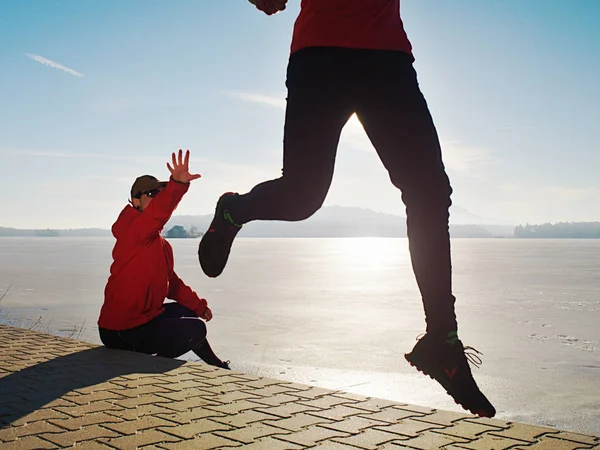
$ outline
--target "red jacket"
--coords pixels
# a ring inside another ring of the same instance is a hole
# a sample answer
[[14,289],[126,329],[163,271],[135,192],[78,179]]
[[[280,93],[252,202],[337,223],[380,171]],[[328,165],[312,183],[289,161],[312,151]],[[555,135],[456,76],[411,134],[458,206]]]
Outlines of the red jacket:
[[189,187],[189,184],[178,183],[171,179],[163,191],[149,203],[143,212],[129,205],[124,208],[112,228],[116,241],[113,251],[113,262],[110,268],[110,274],[105,290],[105,298],[98,322],[100,327],[112,330],[122,330],[132,328],[148,322],[164,311],[163,303],[166,297],[172,299],[188,307],[199,315],[203,314],[208,306],[206,300],[202,299],[178,277],[174,270],[173,253],[171,245],[159,234]]
[[306,47],[317,46],[381,50],[395,50],[404,52],[412,55],[412,47],[406,35],[400,15],[400,0],[302,0],[300,13],[295,23],[291,49],[292,53]]

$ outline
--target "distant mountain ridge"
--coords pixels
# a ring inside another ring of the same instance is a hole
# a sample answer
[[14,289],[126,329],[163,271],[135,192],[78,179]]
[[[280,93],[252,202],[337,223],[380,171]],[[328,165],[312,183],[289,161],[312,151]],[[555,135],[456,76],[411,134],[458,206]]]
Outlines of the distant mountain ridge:
[[[328,206],[322,208],[307,220],[298,222],[258,221],[246,224],[240,233],[240,237],[406,237],[406,218],[398,215],[378,212],[364,208],[335,206]],[[498,237],[513,237],[514,226],[502,224],[490,225],[490,220],[481,218],[460,207],[452,206],[450,230],[452,237],[471,237],[475,238]],[[71,229],[32,229],[24,230],[0,227],[0,236],[76,237],[111,236],[110,230],[97,228]],[[165,232],[177,225],[182,226],[189,231],[193,225],[202,233],[207,230],[213,215],[175,215],[166,223]]]
[[[406,218],[398,215],[378,212],[364,208],[335,206],[329,206],[321,209],[308,219],[298,222],[258,221],[247,224],[240,232],[240,236],[251,237],[406,237]],[[476,222],[490,222],[471,213],[463,208],[453,206],[451,210],[451,222],[450,229],[452,237],[513,237],[514,225],[503,224],[491,225]],[[189,230],[193,225],[201,231],[207,230],[213,215],[181,215],[171,217],[165,228],[168,229],[176,225],[180,225]]]
[[113,235],[109,229],[94,228],[68,229],[21,229],[4,227],[0,227],[0,237],[78,237],[96,237],[109,236]]

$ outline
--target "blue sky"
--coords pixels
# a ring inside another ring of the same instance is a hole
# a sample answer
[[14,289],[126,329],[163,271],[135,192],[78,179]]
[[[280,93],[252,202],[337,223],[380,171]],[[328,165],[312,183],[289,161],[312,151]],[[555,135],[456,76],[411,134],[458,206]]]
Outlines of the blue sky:
[[[226,190],[246,191],[256,183],[280,175],[285,93],[285,73],[293,24],[299,9],[299,0],[291,0],[288,10],[273,17],[264,16],[243,0],[196,1],[89,0],[5,1],[0,16],[0,173],[4,188],[0,210],[0,226],[31,227],[109,227],[125,204],[133,178],[146,172],[168,177],[165,164],[173,150],[188,148],[192,151],[191,169],[202,174],[178,207],[177,214],[210,214],[219,195]],[[475,0],[402,0],[402,16],[416,56],[416,69],[442,140],[444,156],[455,192],[453,202],[477,215],[511,223],[575,220],[600,220],[600,40],[600,1],[506,0],[499,2]],[[401,215],[403,206],[358,122],[351,120],[343,133],[333,185],[326,204],[364,207]]]

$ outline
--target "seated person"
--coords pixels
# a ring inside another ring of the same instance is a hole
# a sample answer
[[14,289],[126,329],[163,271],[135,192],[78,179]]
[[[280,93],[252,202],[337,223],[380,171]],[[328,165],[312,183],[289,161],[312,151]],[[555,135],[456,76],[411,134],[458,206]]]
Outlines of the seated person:
[[[161,235],[162,230],[193,180],[199,178],[199,174],[189,174],[189,149],[182,159],[182,149],[177,155],[172,154],[172,166],[166,163],[171,175],[169,182],[161,181],[150,175],[139,176],[132,186],[130,204],[125,207],[112,227],[116,242],[112,252],[113,261],[105,291],[105,297],[98,322],[101,341],[108,348],[127,350],[172,358],[179,357],[191,350],[207,364],[229,369],[228,362],[223,362],[215,355],[206,338],[207,330],[204,321],[211,321],[212,313],[205,299],[201,298],[178,277],[174,270],[174,261],[172,247]],[[166,297],[176,302],[164,303]]]

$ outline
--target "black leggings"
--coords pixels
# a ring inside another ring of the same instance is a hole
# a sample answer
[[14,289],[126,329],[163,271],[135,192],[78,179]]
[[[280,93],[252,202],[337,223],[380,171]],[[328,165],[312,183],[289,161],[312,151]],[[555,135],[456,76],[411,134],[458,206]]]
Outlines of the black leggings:
[[356,113],[387,171],[392,183],[401,191],[406,210],[409,245],[413,267],[422,296],[429,331],[444,332],[457,329],[451,283],[451,264],[448,222],[452,190],[443,164],[438,136],[426,102],[419,87],[411,56],[402,52],[313,47],[304,49],[292,54],[288,67],[286,84],[288,91],[284,136],[283,175],[279,178],[259,184],[247,194],[232,198],[227,207],[233,219],[241,224],[256,220],[300,221],[308,218],[322,206],[331,184],[339,139],[342,129],[352,114]]
[[188,308],[178,303],[164,303],[165,311],[149,322],[134,328],[118,331],[99,328],[99,332],[102,343],[109,348],[134,351],[149,354],[173,358],[178,357],[188,352],[197,350],[206,339],[207,330],[204,321],[198,318],[197,314]]

